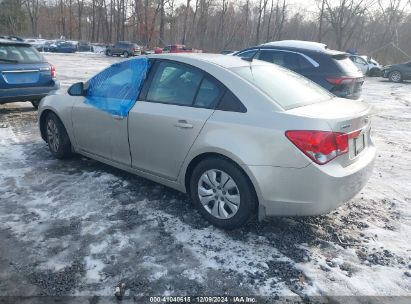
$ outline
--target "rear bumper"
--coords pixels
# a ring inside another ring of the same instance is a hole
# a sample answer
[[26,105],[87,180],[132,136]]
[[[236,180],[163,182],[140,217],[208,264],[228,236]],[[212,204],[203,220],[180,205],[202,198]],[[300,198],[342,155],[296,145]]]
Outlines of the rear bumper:
[[363,153],[362,158],[352,165],[344,167],[337,163],[330,163],[325,166],[320,166],[312,164],[300,169],[265,166],[246,166],[246,171],[250,172],[259,198],[260,208],[260,218],[267,216],[304,216],[317,215],[329,212],[355,196],[364,187],[372,172],[376,153],[375,146],[369,146]]
[[52,91],[56,90],[60,88],[60,83],[56,80],[52,86],[40,87],[27,87],[7,89],[0,89],[0,104],[8,103],[13,102],[28,101],[32,101],[39,100],[48,95]]

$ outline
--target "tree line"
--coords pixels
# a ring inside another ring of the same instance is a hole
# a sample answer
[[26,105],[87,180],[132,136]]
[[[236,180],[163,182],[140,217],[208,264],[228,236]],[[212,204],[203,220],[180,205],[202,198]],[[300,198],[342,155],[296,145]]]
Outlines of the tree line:
[[93,42],[106,43],[128,40],[149,48],[171,44],[183,44],[206,51],[236,50],[270,41],[288,39],[297,39],[324,42],[331,48],[342,50],[350,48],[358,49],[360,53],[371,55],[385,62],[406,60],[411,53],[411,0],[312,0],[312,5],[300,7],[285,0],[119,0],[0,0],[0,34],[19,35],[26,37],[54,39],[62,37],[68,40],[85,40]]

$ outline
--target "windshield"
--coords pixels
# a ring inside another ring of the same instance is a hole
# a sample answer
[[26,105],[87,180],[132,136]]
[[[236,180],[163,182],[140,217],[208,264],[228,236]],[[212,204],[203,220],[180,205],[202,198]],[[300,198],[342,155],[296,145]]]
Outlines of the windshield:
[[36,63],[45,61],[40,53],[31,46],[23,45],[12,45],[8,44],[6,45],[0,45],[0,61],[4,62],[23,63]]
[[243,78],[250,82],[267,94],[282,107],[286,110],[331,99],[332,95],[326,90],[304,77],[285,69],[271,65],[254,66],[250,65],[249,67],[243,67],[233,68],[232,70]]

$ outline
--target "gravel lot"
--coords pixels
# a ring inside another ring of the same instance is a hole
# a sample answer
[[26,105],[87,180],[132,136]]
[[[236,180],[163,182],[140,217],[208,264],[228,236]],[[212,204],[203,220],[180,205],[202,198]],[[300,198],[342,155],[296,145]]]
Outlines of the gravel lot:
[[[180,295],[251,295],[277,297],[290,296],[303,299],[308,296],[411,296],[411,106],[411,83],[393,84],[380,79],[367,78],[364,87],[364,99],[374,106],[373,134],[378,150],[378,156],[374,173],[364,190],[348,203],[331,213],[323,216],[302,218],[271,218],[261,223],[253,222],[239,230],[227,232],[216,229],[201,218],[191,205],[186,195],[146,180],[79,156],[66,161],[58,161],[51,156],[46,145],[40,138],[36,123],[36,112],[29,103],[0,104],[0,296],[72,295],[79,296],[112,296],[115,286],[120,282],[125,282],[127,296]],[[93,54],[46,54],[47,59],[56,66],[57,74],[64,88],[75,82],[85,80],[111,63],[122,59]]]

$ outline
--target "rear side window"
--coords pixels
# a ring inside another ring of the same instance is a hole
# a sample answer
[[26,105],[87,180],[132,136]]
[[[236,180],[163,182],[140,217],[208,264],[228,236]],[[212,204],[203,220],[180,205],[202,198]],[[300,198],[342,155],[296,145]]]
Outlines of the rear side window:
[[209,77],[205,77],[202,81],[200,87],[198,91],[194,105],[198,107],[210,108],[214,108],[215,104],[217,103],[223,92],[223,87],[218,83],[214,80]]
[[240,76],[251,83],[264,92],[274,100],[277,103],[286,110],[331,99],[332,95],[324,89],[306,78],[288,70],[269,65],[252,65],[249,67],[243,67],[233,68],[232,70]]
[[19,45],[0,45],[0,60],[21,63],[31,63],[44,62],[44,59],[40,53],[31,46]]
[[221,99],[217,108],[217,110],[227,111],[244,113],[248,112],[246,108],[241,102],[231,91],[227,89]]
[[334,62],[336,63],[341,72],[349,74],[356,73],[358,73],[358,67],[350,60],[348,56],[340,55],[342,56],[334,56],[332,57]]

